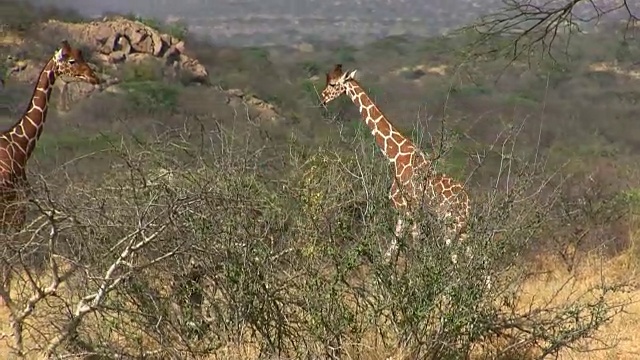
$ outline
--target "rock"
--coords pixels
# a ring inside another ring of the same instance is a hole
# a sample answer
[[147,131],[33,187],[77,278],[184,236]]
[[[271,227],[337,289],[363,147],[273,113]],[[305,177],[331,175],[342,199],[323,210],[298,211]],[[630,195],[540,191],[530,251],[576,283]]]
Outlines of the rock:
[[119,17],[88,23],[68,23],[55,20],[51,20],[41,26],[44,34],[53,33],[64,34],[70,40],[77,44],[81,44],[98,51],[93,58],[105,65],[132,61],[139,62],[142,58],[142,54],[152,57],[162,58],[167,66],[175,67],[184,75],[183,80],[201,83],[208,83],[208,70],[195,59],[188,56],[185,42],[177,39],[168,34],[161,34],[156,30],[140,22]]
[[21,71],[27,68],[29,62],[27,61],[29,60],[20,60],[16,62],[12,68],[12,71],[19,72],[17,71]]
[[246,94],[240,89],[228,89],[230,90],[226,90],[226,94],[227,93],[230,95],[238,97],[242,97]]
[[143,53],[130,53],[127,58],[129,63],[138,64],[139,64],[151,61],[157,61],[157,59],[153,56],[149,54]]
[[108,55],[110,64],[111,63],[119,63],[124,62],[127,57],[127,54],[123,51],[114,51]]
[[208,72],[204,66],[200,64],[197,60],[181,54],[178,61],[180,68],[184,74],[188,76],[188,80],[191,81],[206,84],[209,82],[209,76]]
[[94,32],[95,34],[95,39],[99,42],[106,42],[109,38],[114,37],[114,33],[112,29],[105,23],[104,23],[96,27]]
[[127,36],[131,44],[132,49],[137,52],[151,54],[154,56],[159,56],[163,48],[163,43],[159,33],[147,27],[143,28],[137,27],[126,27],[123,32],[125,36]]
[[28,59],[18,60],[8,59],[7,65],[8,69],[8,76],[10,76],[16,80],[22,82],[34,83],[36,81],[41,69],[44,65],[44,63],[37,63],[32,60]]
[[110,55],[99,53],[98,54],[94,54],[94,58],[99,61],[99,62],[104,64],[111,63]]
[[119,35],[115,33],[113,33],[104,40],[99,40],[97,41],[101,44],[100,45],[96,47],[96,50],[103,54],[110,54],[114,49],[115,48],[117,39]]
[[128,92],[124,90],[123,91],[122,87],[115,85],[113,86],[109,86],[105,88],[104,89],[105,92],[115,94],[125,94]]
[[184,41],[179,41],[173,45],[174,47],[179,53],[184,54],[185,52],[185,45]]
[[232,107],[236,107],[242,103],[248,105],[251,110],[252,116],[253,117],[264,120],[275,121],[282,120],[282,117],[279,113],[276,107],[253,95],[247,94],[240,89],[229,89],[224,92],[229,95],[226,102]]
[[179,40],[168,34],[161,34],[161,38],[163,42],[170,46],[175,45]]
[[302,43],[295,46],[295,48],[300,51],[310,53],[315,51],[315,49],[313,45],[309,43],[305,42]]
[[130,54],[132,50],[132,46],[127,38],[123,36],[119,36],[114,48],[115,51],[121,51],[126,54]]

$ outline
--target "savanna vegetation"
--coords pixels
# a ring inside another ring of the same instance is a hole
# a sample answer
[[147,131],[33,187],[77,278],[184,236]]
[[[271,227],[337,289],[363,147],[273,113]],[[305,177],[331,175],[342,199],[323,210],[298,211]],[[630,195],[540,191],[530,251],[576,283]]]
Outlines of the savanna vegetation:
[[[209,70],[212,86],[185,84],[147,63],[118,68],[124,92],[100,92],[66,112],[52,111],[29,169],[32,191],[28,226],[20,233],[2,235],[2,261],[12,265],[14,280],[10,294],[0,292],[10,305],[0,313],[1,352],[5,358],[162,359],[294,359],[343,358],[374,359],[450,359],[635,358],[638,352],[637,284],[640,195],[638,180],[640,125],[633,115],[640,110],[638,75],[632,68],[640,53],[638,42],[613,26],[573,38],[565,55],[517,60],[477,52],[472,31],[437,38],[389,37],[361,47],[315,42],[311,52],[274,47],[248,48],[221,47],[183,32],[188,45]],[[345,98],[324,109],[317,106],[326,71],[337,62],[358,70],[359,79],[393,122],[436,158],[434,166],[465,182],[473,202],[468,244],[443,245],[438,222],[429,214],[420,214],[424,237],[418,243],[402,237],[398,255],[388,262],[382,257],[392,237],[396,215],[388,202],[389,170],[353,105]],[[230,109],[220,89],[239,88],[277,106],[283,120],[262,122]],[[29,40],[36,22],[51,17],[80,21],[76,15],[55,11],[36,18],[16,3],[1,3],[0,16],[6,34]],[[0,96],[1,117],[8,127],[27,103],[31,85],[9,81]],[[57,44],[57,38],[0,45],[2,56],[43,56]],[[449,254],[468,246],[473,254],[452,265]],[[506,35],[482,46],[497,46],[510,40]]]

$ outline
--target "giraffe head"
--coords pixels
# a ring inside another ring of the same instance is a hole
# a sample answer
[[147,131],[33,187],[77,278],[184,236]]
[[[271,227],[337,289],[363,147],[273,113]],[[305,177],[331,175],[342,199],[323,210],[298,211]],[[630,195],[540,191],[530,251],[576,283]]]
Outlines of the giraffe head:
[[347,87],[346,85],[349,81],[354,80],[355,76],[357,70],[343,72],[341,64],[336,64],[332,70],[326,74],[326,84],[324,89],[321,94],[321,105],[325,106],[327,104],[341,95],[346,92]]
[[61,46],[54,54],[52,59],[54,63],[54,71],[56,76],[68,82],[83,81],[95,85],[100,83],[100,80],[85,60],[80,49],[72,48],[68,42],[65,40],[61,42]]

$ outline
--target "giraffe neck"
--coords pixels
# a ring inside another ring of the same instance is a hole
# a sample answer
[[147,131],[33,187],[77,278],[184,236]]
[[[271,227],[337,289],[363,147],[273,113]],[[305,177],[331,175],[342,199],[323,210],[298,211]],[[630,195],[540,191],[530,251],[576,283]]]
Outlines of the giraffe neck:
[[353,79],[347,83],[346,93],[358,107],[364,122],[370,129],[378,146],[386,157],[396,168],[396,173],[399,174],[403,172],[407,164],[415,163],[414,155],[426,160],[421,150],[411,141],[398,131],[385,116],[360,85]]
[[50,96],[56,79],[54,69],[55,63],[51,59],[44,67],[40,74],[33,92],[30,103],[21,118],[8,130],[3,132],[1,136],[9,141],[11,149],[7,149],[15,164],[24,165],[34,151],[37,141],[41,135],[47,114]]

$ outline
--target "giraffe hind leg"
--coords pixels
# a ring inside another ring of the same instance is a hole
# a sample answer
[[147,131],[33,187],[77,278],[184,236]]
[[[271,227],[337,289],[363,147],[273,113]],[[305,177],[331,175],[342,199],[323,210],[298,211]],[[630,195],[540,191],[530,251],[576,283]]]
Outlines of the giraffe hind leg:
[[9,297],[10,292],[11,272],[11,266],[4,261],[3,260],[1,265],[0,263],[0,282],[1,280],[0,287],[0,306],[4,306],[7,305],[5,301],[5,297]]

